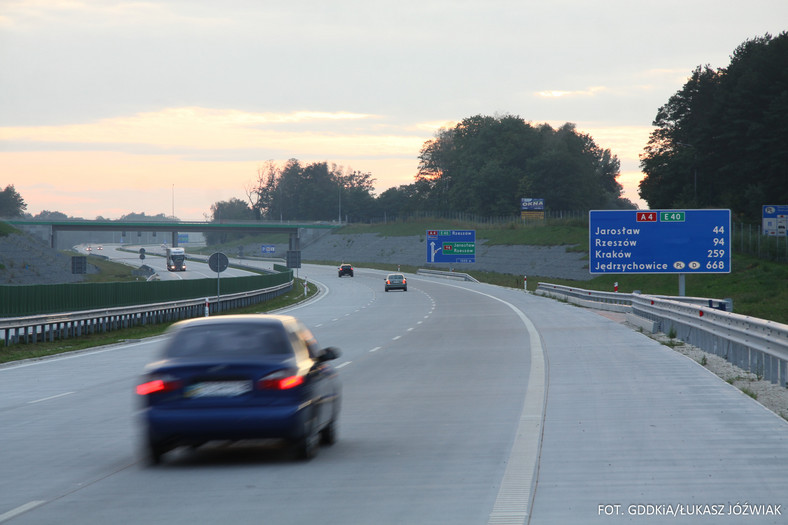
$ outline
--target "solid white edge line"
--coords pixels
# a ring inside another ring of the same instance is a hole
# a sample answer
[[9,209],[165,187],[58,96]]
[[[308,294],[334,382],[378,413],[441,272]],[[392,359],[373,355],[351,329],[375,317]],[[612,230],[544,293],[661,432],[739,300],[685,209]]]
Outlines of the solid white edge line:
[[523,407],[509,458],[493,508],[488,519],[488,525],[522,525],[526,523],[530,515],[537,478],[542,437],[546,396],[547,373],[545,355],[540,336],[534,324],[521,310],[507,301],[483,292],[447,283],[436,283],[476,293],[503,303],[515,312],[524,324],[529,334],[530,350],[530,372]]
[[43,500],[35,500],[27,503],[0,515],[0,523],[2,523],[16,517],[37,507],[47,502]]

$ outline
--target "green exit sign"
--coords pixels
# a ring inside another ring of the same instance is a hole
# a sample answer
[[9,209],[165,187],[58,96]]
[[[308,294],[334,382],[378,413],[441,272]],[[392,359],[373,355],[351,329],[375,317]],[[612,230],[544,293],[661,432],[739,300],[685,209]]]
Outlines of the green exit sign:
[[475,242],[443,242],[443,251],[445,254],[464,255],[475,255]]
[[685,211],[664,211],[660,213],[660,222],[685,222]]

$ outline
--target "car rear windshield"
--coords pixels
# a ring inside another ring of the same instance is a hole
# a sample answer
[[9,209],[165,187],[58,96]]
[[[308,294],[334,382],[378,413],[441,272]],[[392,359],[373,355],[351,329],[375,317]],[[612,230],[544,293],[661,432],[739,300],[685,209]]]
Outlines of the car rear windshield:
[[258,326],[247,324],[218,324],[209,326],[187,327],[177,332],[167,345],[164,352],[165,357],[247,357],[276,355],[285,356],[292,356],[293,352],[283,328],[272,326]]

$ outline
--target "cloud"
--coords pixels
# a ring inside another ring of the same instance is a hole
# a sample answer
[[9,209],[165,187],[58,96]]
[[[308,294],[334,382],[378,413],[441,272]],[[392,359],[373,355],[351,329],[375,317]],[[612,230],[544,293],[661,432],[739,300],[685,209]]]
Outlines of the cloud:
[[[104,119],[88,123],[60,125],[8,127],[0,128],[0,139],[8,143],[68,143],[86,151],[92,145],[106,151],[108,145],[117,144],[120,149],[131,150],[130,145],[148,145],[151,153],[160,153],[169,149],[216,151],[227,150],[261,149],[285,152],[285,156],[300,157],[307,151],[314,155],[337,156],[416,156],[425,139],[422,135],[409,132],[396,133],[396,129],[381,134],[373,125],[358,127],[358,123],[380,120],[376,115],[347,112],[300,111],[287,113],[261,113],[197,107],[177,107],[127,116]],[[141,148],[135,147],[136,152],[143,153]],[[342,127],[351,122],[354,126]]]
[[536,95],[543,98],[555,98],[578,97],[592,97],[600,93],[608,91],[608,88],[601,86],[595,86],[582,90],[571,91],[553,90],[548,90],[537,92]]

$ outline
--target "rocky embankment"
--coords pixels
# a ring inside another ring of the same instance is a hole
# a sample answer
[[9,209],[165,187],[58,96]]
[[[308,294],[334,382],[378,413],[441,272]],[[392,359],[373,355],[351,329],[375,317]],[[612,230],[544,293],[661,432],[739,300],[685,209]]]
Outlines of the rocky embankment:
[[35,284],[55,284],[81,282],[85,276],[72,274],[71,257],[51,248],[48,244],[38,237],[24,233],[14,233],[0,237],[0,284],[26,285]]

